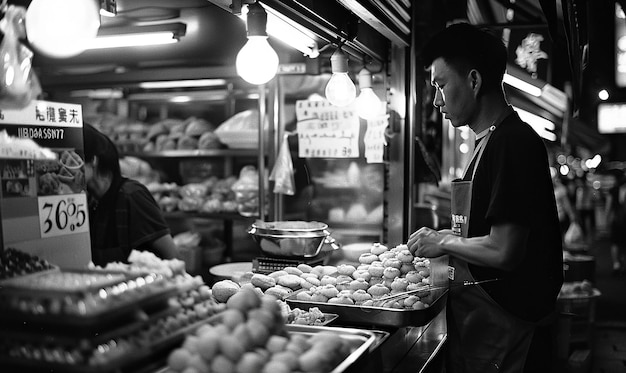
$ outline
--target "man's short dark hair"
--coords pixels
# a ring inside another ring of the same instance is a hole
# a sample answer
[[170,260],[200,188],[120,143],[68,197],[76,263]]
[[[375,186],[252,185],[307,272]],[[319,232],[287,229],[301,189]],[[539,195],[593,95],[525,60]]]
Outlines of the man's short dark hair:
[[501,38],[488,31],[466,23],[457,23],[450,26],[432,36],[423,48],[421,54],[425,69],[429,68],[435,59],[442,58],[460,74],[465,74],[474,68],[480,73],[483,79],[483,87],[488,90],[495,89],[500,89],[507,62],[507,51]]

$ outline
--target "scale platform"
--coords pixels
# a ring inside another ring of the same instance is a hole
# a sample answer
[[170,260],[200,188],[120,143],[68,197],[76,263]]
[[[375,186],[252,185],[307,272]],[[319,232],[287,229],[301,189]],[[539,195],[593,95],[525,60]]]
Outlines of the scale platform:
[[332,251],[325,252],[322,252],[316,256],[311,258],[288,258],[266,257],[258,257],[252,260],[253,272],[264,274],[268,274],[291,266],[295,267],[301,264],[306,264],[311,266],[322,265],[326,264],[331,255]]

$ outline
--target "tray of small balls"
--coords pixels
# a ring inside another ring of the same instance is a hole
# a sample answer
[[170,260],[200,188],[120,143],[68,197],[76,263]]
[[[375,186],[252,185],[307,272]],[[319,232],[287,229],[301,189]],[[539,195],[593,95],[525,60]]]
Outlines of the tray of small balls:
[[383,326],[388,327],[419,326],[425,325],[443,309],[447,295],[446,287],[433,286],[431,279],[431,260],[413,256],[405,245],[399,245],[391,248],[379,243],[373,243],[370,249],[370,253],[362,254],[359,259],[360,265],[342,264],[336,267],[334,271],[328,269],[323,276],[316,278],[311,277],[301,283],[302,289],[295,291],[286,298],[286,302],[292,307],[306,309],[317,306],[322,312],[337,314],[339,322],[346,324]]
[[94,270],[62,269],[64,270],[40,272],[18,277],[3,281],[0,291],[0,322],[8,322],[15,321],[26,322],[36,328],[41,325],[54,328],[77,327],[69,329],[77,333],[87,333],[108,325],[120,323],[133,316],[136,311],[141,309],[167,307],[168,301],[177,291],[176,287],[160,275],[152,273],[134,274],[122,272]]
[[365,356],[376,341],[376,335],[372,332],[360,329],[286,324],[279,305],[275,296],[261,294],[252,287],[246,285],[226,300],[226,310],[208,322],[187,335],[181,346],[172,350],[167,358],[167,366],[158,373],[210,372],[268,373],[283,372],[324,372],[341,373],[362,362],[361,358]]
[[45,260],[13,248],[8,248],[5,250],[0,250],[0,285],[6,280],[15,277],[38,272],[59,270],[58,268]]

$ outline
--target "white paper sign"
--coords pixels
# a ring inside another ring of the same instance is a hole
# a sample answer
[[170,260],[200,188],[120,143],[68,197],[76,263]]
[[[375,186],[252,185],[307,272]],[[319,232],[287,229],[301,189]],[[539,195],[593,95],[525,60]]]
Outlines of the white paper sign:
[[27,107],[18,110],[10,109],[0,109],[0,123],[28,125],[43,126],[51,126],[74,127],[82,128],[83,121],[81,105],[75,104],[54,102],[38,100],[33,100]]
[[87,232],[89,227],[87,205],[86,195],[83,193],[79,194],[55,195],[40,197],[38,198],[39,218],[41,238]]
[[304,158],[359,158],[359,138],[360,124],[353,105],[346,107],[337,107],[326,101],[313,101],[304,100],[296,102],[297,129],[299,145],[299,157]]
[[377,119],[367,120],[367,129],[364,137],[365,149],[365,156],[368,163],[383,163],[384,146],[387,145],[385,137],[385,130],[389,124],[388,120],[389,116],[385,115],[378,118]]

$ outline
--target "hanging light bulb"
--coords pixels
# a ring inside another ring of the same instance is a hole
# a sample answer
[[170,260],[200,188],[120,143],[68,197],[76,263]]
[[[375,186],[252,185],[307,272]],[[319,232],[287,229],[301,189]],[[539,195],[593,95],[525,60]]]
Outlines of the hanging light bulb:
[[99,4],[94,0],[33,0],[27,8],[25,25],[28,39],[35,50],[49,57],[56,58],[69,58],[82,53],[96,36],[100,25]]
[[359,83],[360,93],[356,100],[356,111],[358,116],[364,119],[374,119],[378,117],[382,114],[382,104],[379,98],[377,97],[372,88],[372,74],[366,69],[362,69],[359,73]]
[[354,84],[348,75],[348,57],[338,48],[331,57],[331,68],[332,74],[330,79],[325,88],[325,94],[328,101],[332,104],[339,107],[347,106],[355,100],[356,94],[356,89]]
[[266,32],[267,14],[261,5],[257,2],[248,5],[247,22],[247,35],[248,41],[239,52],[236,58],[236,65],[237,73],[246,81],[253,84],[264,84],[271,80],[276,74],[279,62],[278,56],[267,40],[268,36]]

